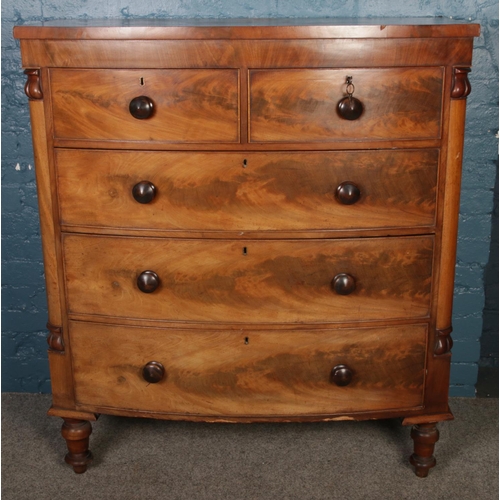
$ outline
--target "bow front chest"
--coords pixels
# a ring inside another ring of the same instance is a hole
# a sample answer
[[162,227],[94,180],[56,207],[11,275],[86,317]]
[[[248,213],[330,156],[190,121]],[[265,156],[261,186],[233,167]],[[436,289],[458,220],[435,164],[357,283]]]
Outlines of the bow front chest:
[[410,460],[421,477],[434,466],[433,447],[439,436],[435,423],[452,418],[447,401],[452,340],[450,334],[464,122],[473,40],[479,25],[427,20],[376,20],[340,22],[320,20],[141,21],[124,25],[107,21],[73,25],[61,23],[17,27],[31,112],[49,311],[48,336],[53,402],[49,414],[64,418],[62,432],[69,450],[65,460],[78,472],[84,472],[92,458],[89,447],[90,424],[101,414],[217,422],[356,420],[399,417],[412,428],[415,451]]

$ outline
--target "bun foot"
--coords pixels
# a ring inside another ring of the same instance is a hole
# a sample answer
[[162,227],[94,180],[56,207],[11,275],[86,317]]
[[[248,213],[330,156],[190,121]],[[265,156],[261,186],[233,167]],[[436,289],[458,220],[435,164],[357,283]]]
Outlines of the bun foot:
[[68,452],[65,458],[66,463],[72,466],[75,473],[79,474],[84,473],[87,469],[88,464],[92,461],[93,456],[89,449],[89,437],[92,431],[92,427],[89,421],[65,418],[61,431],[61,433],[67,444]]
[[411,437],[414,441],[414,452],[410,458],[410,462],[415,468],[415,474],[419,477],[426,478],[430,469],[436,465],[436,460],[433,455],[435,443],[439,440],[439,433],[434,422],[430,424],[418,424],[413,427],[411,431]]

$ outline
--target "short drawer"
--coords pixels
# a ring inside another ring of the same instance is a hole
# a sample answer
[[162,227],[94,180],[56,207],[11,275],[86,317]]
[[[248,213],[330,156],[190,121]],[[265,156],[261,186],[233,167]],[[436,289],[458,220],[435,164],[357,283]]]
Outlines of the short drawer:
[[[61,139],[76,139],[101,141],[196,142],[239,142],[239,81],[238,70],[224,69],[114,70],[87,70],[53,69],[50,73],[50,81],[55,137]],[[132,116],[131,106],[135,111],[132,101],[137,98],[144,98],[135,102],[140,112],[139,118]]]
[[[441,67],[408,68],[324,69],[294,69],[250,70],[250,98],[249,105],[251,142],[327,142],[333,140],[386,140],[409,139],[440,139],[444,73]],[[361,101],[363,112],[358,119],[343,119],[336,110],[340,100],[346,97],[346,79],[351,76],[354,89],[353,97]]]
[[439,150],[353,151],[298,153],[207,153],[70,150],[55,151],[61,224],[72,226],[108,227],[129,229],[223,231],[301,231],[422,227],[434,225]]
[[395,327],[359,329],[282,331],[214,331],[151,329],[70,321],[70,337],[76,400],[80,405],[196,415],[256,416],[328,414],[411,408],[422,405],[427,325],[402,325]]
[[65,234],[63,244],[68,305],[70,313],[164,320],[270,323],[339,322],[346,321],[428,317],[430,310],[433,236],[331,240],[192,240],[98,236]]

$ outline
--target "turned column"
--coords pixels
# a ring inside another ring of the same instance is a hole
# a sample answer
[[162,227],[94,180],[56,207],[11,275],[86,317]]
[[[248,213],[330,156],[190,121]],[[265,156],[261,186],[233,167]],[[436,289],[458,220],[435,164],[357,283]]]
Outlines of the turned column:
[[418,477],[427,477],[430,468],[434,467],[436,464],[436,460],[433,455],[435,443],[439,440],[439,433],[435,423],[427,423],[414,425],[411,431],[411,437],[414,441],[414,452],[410,458],[410,462],[415,468],[415,472]]
[[68,449],[68,453],[65,457],[65,461],[73,467],[75,473],[85,473],[87,466],[92,460],[92,454],[89,449],[89,437],[92,431],[92,427],[89,421],[69,418],[64,418],[64,422],[61,431],[62,436],[66,441]]

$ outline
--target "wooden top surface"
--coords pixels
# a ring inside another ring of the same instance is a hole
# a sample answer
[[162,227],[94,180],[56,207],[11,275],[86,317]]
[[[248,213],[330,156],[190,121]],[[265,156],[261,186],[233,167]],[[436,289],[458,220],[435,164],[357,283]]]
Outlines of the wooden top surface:
[[426,38],[459,37],[471,37],[479,35],[481,25],[443,18],[360,18],[279,18],[265,19],[261,18],[215,19],[134,19],[72,20],[49,21],[31,25],[15,26],[14,37],[21,39],[211,39],[264,39],[331,38],[405,38],[422,37]]

